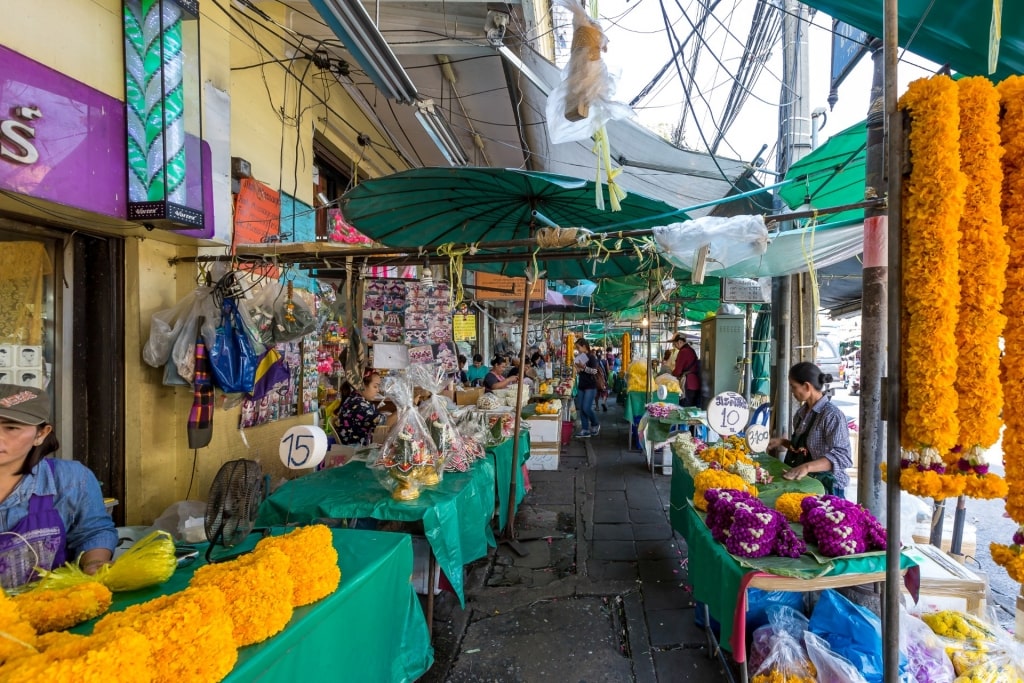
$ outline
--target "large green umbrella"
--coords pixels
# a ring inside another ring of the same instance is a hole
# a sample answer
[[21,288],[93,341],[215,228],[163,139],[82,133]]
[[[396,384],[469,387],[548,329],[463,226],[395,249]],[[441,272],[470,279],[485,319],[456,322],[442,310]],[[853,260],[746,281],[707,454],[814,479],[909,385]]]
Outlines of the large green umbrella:
[[[789,207],[794,208],[809,203],[813,208],[822,209],[858,202],[864,200],[865,174],[866,122],[860,122],[829,138],[826,142],[791,166],[786,173],[786,179],[792,181],[779,190],[779,194]],[[863,216],[863,209],[828,216],[828,222],[844,222],[849,219]]]
[[[565,228],[576,227],[598,232],[641,229],[687,219],[686,214],[667,204],[632,192],[621,203],[621,211],[598,210],[595,200],[596,189],[594,182],[566,176],[510,169],[484,168],[417,168],[362,182],[343,196],[341,206],[344,218],[362,233],[390,247],[434,249],[448,243],[465,244],[527,239],[549,223]],[[606,258],[589,258],[578,253],[572,258],[542,258],[537,265],[551,279],[585,279],[632,274],[657,258],[652,254],[641,257],[631,251]],[[495,257],[491,263],[467,262],[468,268],[522,277],[525,257],[533,250],[528,247],[479,249],[477,258]]]
[[[649,296],[650,288],[648,277],[641,275],[634,275],[618,278],[607,278],[600,281],[592,296],[593,304],[602,310],[617,313],[621,317],[629,318],[638,317],[646,313],[646,301]],[[718,308],[720,296],[720,280],[714,277],[707,277],[703,284],[682,283],[672,292],[667,300],[652,307],[652,312],[663,313],[672,313],[677,304],[683,317],[688,320],[699,321]]]

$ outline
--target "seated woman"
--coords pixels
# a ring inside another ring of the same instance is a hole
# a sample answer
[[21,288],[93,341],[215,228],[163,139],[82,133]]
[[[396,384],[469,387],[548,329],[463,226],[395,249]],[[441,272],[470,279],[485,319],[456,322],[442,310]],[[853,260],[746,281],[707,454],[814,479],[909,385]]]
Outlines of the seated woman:
[[825,392],[825,385],[832,381],[831,375],[824,374],[816,364],[801,361],[789,370],[789,384],[793,397],[802,404],[794,416],[793,433],[790,439],[775,437],[769,441],[768,452],[773,453],[784,447],[789,452],[785,461],[793,467],[782,476],[790,480],[800,480],[807,476],[812,476],[822,481],[827,493],[842,497],[849,482],[846,469],[852,466],[852,459],[848,421],[845,415]]
[[483,356],[478,353],[473,356],[471,365],[466,370],[467,379],[470,385],[475,386],[481,386],[484,379],[489,372],[489,368],[483,364]]
[[518,376],[504,377],[508,364],[504,357],[496,356],[492,361],[490,370],[483,380],[483,385],[486,393],[490,393],[497,389],[503,389],[518,382]]
[[[374,402],[380,400],[381,375],[372,371],[364,376],[362,389],[349,394],[337,409],[331,422],[341,445],[365,445],[370,443],[381,414]],[[397,417],[397,413],[388,417],[387,424],[392,424]]]

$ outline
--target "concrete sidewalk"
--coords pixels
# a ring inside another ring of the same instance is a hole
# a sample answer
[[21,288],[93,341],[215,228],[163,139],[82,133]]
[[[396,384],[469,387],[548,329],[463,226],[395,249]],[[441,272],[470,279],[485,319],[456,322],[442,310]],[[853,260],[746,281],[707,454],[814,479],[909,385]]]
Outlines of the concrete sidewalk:
[[435,665],[421,680],[429,683],[482,681],[537,683],[548,681],[625,682],[728,681],[719,661],[710,659],[705,635],[694,623],[694,604],[687,586],[686,543],[671,529],[668,519],[670,476],[649,473],[642,453],[628,450],[628,426],[619,407],[610,403],[608,413],[601,412],[601,434],[589,439],[575,439],[562,450],[558,471],[530,471],[531,489],[517,514],[517,539],[528,554],[520,557],[510,545],[501,544],[495,552],[467,568],[465,610],[450,593],[437,596],[434,626]]

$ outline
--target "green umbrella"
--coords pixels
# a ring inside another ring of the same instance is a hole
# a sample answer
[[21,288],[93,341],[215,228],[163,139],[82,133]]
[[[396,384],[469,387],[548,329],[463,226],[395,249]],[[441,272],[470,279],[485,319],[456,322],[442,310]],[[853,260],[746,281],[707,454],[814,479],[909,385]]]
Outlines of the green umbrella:
[[[443,244],[483,243],[530,238],[549,222],[564,228],[576,227],[598,232],[640,229],[686,219],[686,214],[665,203],[634,193],[623,199],[621,212],[597,209],[595,199],[596,188],[594,182],[555,174],[496,168],[417,168],[362,182],[343,196],[341,206],[344,218],[362,233],[390,247],[435,249]],[[636,273],[654,258],[629,252],[603,259],[582,257],[541,259],[537,266],[553,279],[587,279]],[[495,256],[492,263],[466,263],[467,268],[522,277],[525,268],[522,258],[533,250],[528,247],[480,249],[477,257]]]
[[[786,174],[786,179],[793,181],[782,188],[778,193],[791,209],[809,203],[813,208],[823,209],[857,202],[864,200],[865,174],[866,122],[860,122],[833,136],[816,149],[791,166]],[[826,221],[833,223],[864,217],[861,209],[828,216]]]

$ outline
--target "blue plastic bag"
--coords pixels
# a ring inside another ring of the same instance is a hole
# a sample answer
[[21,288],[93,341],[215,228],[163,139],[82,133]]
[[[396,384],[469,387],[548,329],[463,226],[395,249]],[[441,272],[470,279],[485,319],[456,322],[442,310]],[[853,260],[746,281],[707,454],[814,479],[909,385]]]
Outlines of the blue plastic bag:
[[217,328],[215,342],[209,351],[211,368],[216,386],[226,393],[252,393],[254,386],[256,369],[259,361],[251,346],[234,300],[225,296],[222,305],[221,323]]
[[749,588],[747,593],[748,603],[746,618],[746,629],[749,634],[759,627],[769,623],[769,608],[773,606],[786,606],[802,614],[806,613],[806,593],[782,591],[766,591],[755,588]]
[[[883,683],[882,627],[880,618],[869,610],[850,601],[834,590],[827,590],[822,592],[810,618],[810,631],[827,641],[831,649],[837,654],[850,661],[869,683]],[[901,655],[900,669],[905,668],[905,658]]]

